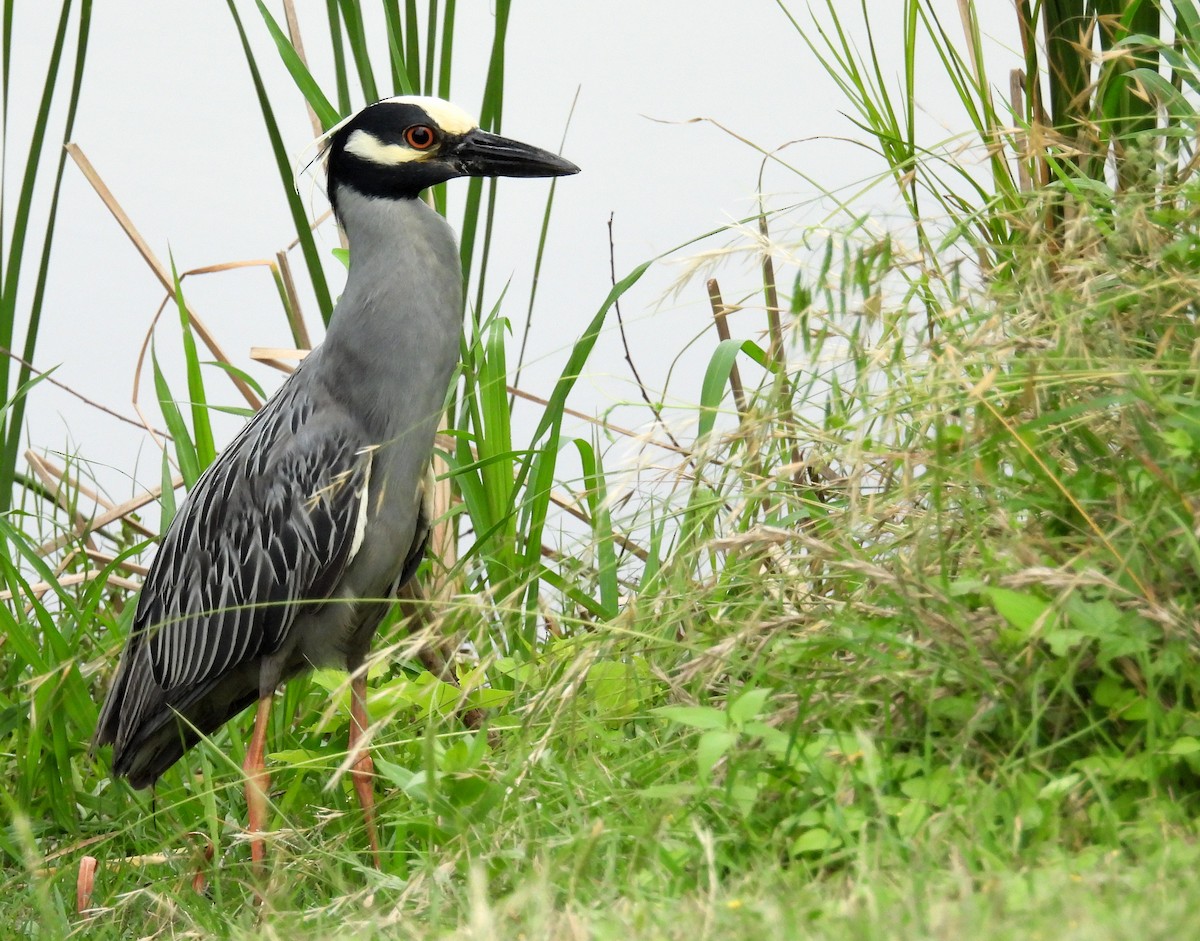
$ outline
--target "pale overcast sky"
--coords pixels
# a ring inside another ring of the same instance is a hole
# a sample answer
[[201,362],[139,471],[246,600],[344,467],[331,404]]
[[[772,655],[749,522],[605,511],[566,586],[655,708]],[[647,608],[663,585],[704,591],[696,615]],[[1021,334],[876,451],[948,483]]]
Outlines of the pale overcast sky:
[[[522,0],[514,5],[509,32],[503,130],[510,136],[556,150],[577,90],[578,102],[564,151],[584,172],[559,183],[523,387],[547,393],[570,348],[609,290],[608,219],[613,214],[617,276],[671,247],[754,212],[760,155],[710,123],[686,123],[703,116],[768,149],[798,139],[787,159],[829,190],[874,176],[882,165],[864,149],[832,138],[863,137],[842,114],[848,107],[776,3],[763,0],[611,0],[599,6],[551,0]],[[272,255],[294,237],[237,35],[225,4],[107,0],[96,5],[82,101],[74,137],[163,262],[171,251],[180,270]],[[127,414],[138,346],[164,293],[78,171],[67,165],[56,248],[36,362],[81,392]],[[159,455],[142,434],[43,384],[28,409],[29,440],[36,449],[69,450],[97,464],[96,474],[114,498],[123,499],[159,481]],[[622,303],[634,356],[645,380],[659,388],[688,341],[712,325],[703,280],[697,277],[676,295],[669,290],[685,268],[671,263],[654,269]],[[290,346],[273,286],[264,268],[189,279],[187,297],[241,367],[250,346]],[[489,303],[511,277],[504,309],[520,334],[547,183],[507,180],[500,188]],[[9,174],[19,162],[36,105],[58,4],[19,3],[16,8],[15,95],[10,103]],[[468,0],[457,5],[453,100],[477,112],[493,27],[490,3]],[[275,98],[287,147],[298,155],[312,136],[303,103],[280,64],[252,1],[238,4]],[[612,321],[571,404],[591,414],[637,398]],[[933,142],[966,129],[954,95],[931,60],[917,95]],[[1007,69],[1018,64],[1012,4],[1006,0],[982,3],[995,83],[1007,87]],[[668,402],[695,403],[713,338],[686,352],[672,376]],[[297,3],[312,67],[331,95],[322,2]],[[867,5],[891,77],[900,75],[897,0],[868,0]],[[769,206],[811,202],[819,195],[814,184],[776,167],[764,179]],[[716,270],[730,301],[753,291],[758,272],[743,258]],[[157,340],[163,362],[178,363],[178,328],[169,317]],[[827,204],[790,214],[789,226],[819,223]],[[725,235],[681,252],[679,262],[736,240]],[[648,415],[632,408],[613,413],[621,423],[643,426]],[[160,421],[147,374],[141,399],[147,414]],[[944,0],[945,25],[958,36],[957,3]],[[745,314],[739,336],[761,330],[762,314]],[[239,420],[225,416],[218,424],[219,445],[233,433]],[[271,389],[282,375],[257,365],[250,369]],[[810,22],[807,3],[788,4],[801,24]],[[842,4],[847,23],[858,19],[858,3]],[[329,224],[319,231],[326,247],[337,245]],[[320,321],[310,300],[305,309],[311,329]],[[889,209],[883,189],[875,207]],[[209,387],[226,389],[213,374]],[[231,389],[221,400],[237,405]]]

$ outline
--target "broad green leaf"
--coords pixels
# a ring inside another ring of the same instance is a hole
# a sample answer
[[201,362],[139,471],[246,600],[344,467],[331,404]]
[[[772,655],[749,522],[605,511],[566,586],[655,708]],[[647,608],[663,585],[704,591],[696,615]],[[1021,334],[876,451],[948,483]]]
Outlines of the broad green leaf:
[[651,712],[674,723],[698,729],[727,729],[729,724],[728,719],[724,711],[712,707],[700,706],[669,705],[653,708]]
[[823,828],[817,827],[804,832],[791,843],[790,852],[794,855],[819,854],[840,848],[842,840]]
[[1054,618],[1046,616],[1051,610],[1051,603],[1033,595],[997,587],[988,589],[987,594],[994,608],[1009,624],[1027,637],[1038,625],[1044,629],[1054,622]]
[[774,690],[768,688],[760,688],[744,692],[728,706],[728,717],[731,724],[738,727],[759,716],[765,703]]
[[697,441],[705,438],[711,431],[725,394],[731,371],[743,341],[728,339],[720,342],[711,357],[702,383],[699,421],[697,431]]
[[713,729],[702,733],[697,741],[696,756],[698,773],[701,780],[707,780],[717,762],[727,754],[737,742],[738,734],[733,731],[722,729]]

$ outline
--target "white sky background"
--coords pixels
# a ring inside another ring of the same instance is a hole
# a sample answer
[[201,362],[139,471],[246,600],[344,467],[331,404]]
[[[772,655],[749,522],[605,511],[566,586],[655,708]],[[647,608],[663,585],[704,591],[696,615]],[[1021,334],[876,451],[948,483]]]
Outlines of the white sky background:
[[[503,133],[556,150],[577,88],[580,96],[564,151],[584,172],[559,181],[522,388],[547,395],[573,343],[609,291],[608,218],[613,213],[617,276],[684,241],[755,212],[760,154],[708,123],[683,123],[707,116],[769,150],[793,139],[820,137],[789,147],[787,159],[828,190],[869,179],[883,164],[866,149],[830,137],[866,138],[841,113],[848,105],[775,3],[766,0],[612,0],[600,5],[547,0],[520,0],[510,18]],[[295,237],[237,34],[224,2],[158,3],[104,0],[96,5],[83,94],[74,137],[162,261],[172,252],[179,270],[244,259],[270,258]],[[82,393],[129,415],[134,366],[143,334],[164,292],[77,169],[68,162],[36,364]],[[670,263],[655,268],[621,301],[635,362],[652,390],[661,389],[675,357],[698,333],[709,332],[676,366],[666,397],[686,441],[708,358],[716,342],[702,276],[672,294],[683,267]],[[29,444],[39,450],[66,451],[86,459],[111,497],[120,501],[160,481],[160,457],[146,435],[44,383],[33,392],[27,414]],[[270,391],[283,375],[248,362],[250,346],[291,346],[271,277],[262,267],[187,280],[186,296],[238,365],[249,368]],[[548,183],[515,179],[501,183],[488,281],[491,303],[511,276],[504,309],[516,333],[509,362],[515,362]],[[15,194],[59,4],[17,1],[7,189]],[[494,23],[488,3],[460,0],[455,34],[453,99],[470,111],[478,110]],[[238,6],[255,48],[290,152],[298,155],[313,135],[307,115],[251,1]],[[621,402],[639,402],[612,319],[570,404],[595,415]],[[957,100],[929,49],[917,98],[933,143],[968,129]],[[980,2],[993,82],[1007,84],[1008,69],[1019,65],[1014,11],[1008,0]],[[899,0],[866,0],[886,73],[896,89],[900,81]],[[298,2],[311,67],[333,99],[322,1]],[[764,178],[769,206],[816,201],[817,187],[777,167]],[[716,270],[728,302],[749,295],[758,284],[758,268],[742,255]],[[185,395],[175,314],[167,311],[157,347],[179,398]],[[761,311],[748,311],[733,323],[734,336],[753,336],[764,327]],[[648,411],[629,407],[612,413],[617,423],[648,428]],[[788,226],[820,223],[828,202],[788,216]],[[161,425],[149,371],[143,377],[142,409]],[[208,384],[223,404],[242,404],[213,369]],[[241,420],[214,414],[219,446],[231,437]],[[725,234],[675,256],[681,261],[736,240]],[[955,0],[940,2],[947,31],[960,36]],[[458,220],[466,182],[451,183],[451,220]],[[864,205],[891,212],[887,187],[867,196]],[[319,316],[302,283],[308,325],[318,335]],[[838,4],[848,25],[859,21],[858,3]],[[812,22],[805,2],[788,3],[801,25]],[[327,266],[335,295],[344,276],[331,258]],[[337,246],[331,223],[319,232],[319,244]],[[380,27],[376,61],[383,76],[385,37]],[[780,287],[789,288],[796,270],[782,269]]]

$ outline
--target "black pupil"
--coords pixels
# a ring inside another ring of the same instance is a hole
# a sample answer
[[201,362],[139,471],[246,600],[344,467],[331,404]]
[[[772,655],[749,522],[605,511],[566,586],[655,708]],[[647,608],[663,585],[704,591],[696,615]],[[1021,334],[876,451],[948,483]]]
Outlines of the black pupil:
[[410,141],[414,146],[421,147],[428,146],[432,141],[432,134],[428,128],[422,127],[415,127],[410,132]]

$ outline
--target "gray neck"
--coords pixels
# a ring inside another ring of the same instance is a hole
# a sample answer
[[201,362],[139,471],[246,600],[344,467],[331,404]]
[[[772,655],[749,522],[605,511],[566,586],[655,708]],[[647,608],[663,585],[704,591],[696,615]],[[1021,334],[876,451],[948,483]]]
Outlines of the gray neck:
[[338,208],[350,247],[351,264],[345,290],[335,309],[322,350],[323,374],[329,378],[331,391],[375,433],[395,435],[438,416],[458,354],[462,323],[462,273],[454,234],[447,222],[419,199],[369,199],[344,186],[338,192]]

